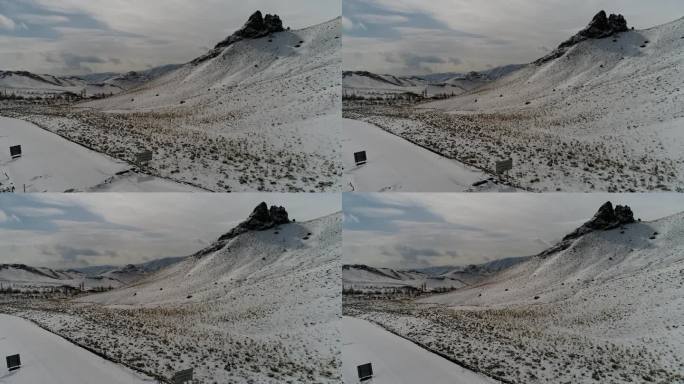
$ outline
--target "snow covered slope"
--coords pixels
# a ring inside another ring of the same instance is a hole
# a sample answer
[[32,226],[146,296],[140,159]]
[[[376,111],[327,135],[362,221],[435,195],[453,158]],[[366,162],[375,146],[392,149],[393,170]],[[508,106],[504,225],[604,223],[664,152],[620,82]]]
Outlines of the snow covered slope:
[[0,355],[5,356],[16,354],[20,355],[22,365],[20,369],[8,373],[4,368],[0,378],[0,382],[8,384],[26,384],[45,383],[64,384],[83,383],[126,384],[153,383],[157,381],[119,365],[115,364],[73,344],[66,340],[35,325],[27,320],[12,316],[0,314]]
[[[439,155],[365,122],[349,119],[343,119],[344,137],[343,145],[345,170],[344,179],[344,191],[371,192],[391,191],[396,192],[422,192],[505,191],[511,191],[515,189],[505,185],[498,185],[489,180],[489,175],[477,169]],[[357,166],[353,154],[360,151],[366,151],[368,160],[366,164]],[[484,181],[480,187],[473,187],[473,184]],[[429,168],[431,172],[424,172]]]
[[376,325],[360,319],[349,317],[343,317],[342,323],[343,343],[342,351],[343,357],[343,378],[345,384],[355,384],[359,383],[356,367],[361,364],[372,363],[374,375],[371,383],[376,384],[411,384],[420,383],[443,384],[472,384],[497,383],[497,381],[473,372],[459,366],[404,339],[389,332]]
[[130,161],[143,149],[153,150],[154,156],[148,167],[150,173],[199,186],[214,191],[264,191],[299,192],[339,190],[342,171],[341,148],[341,93],[340,18],[304,29],[278,32],[258,38],[238,40],[226,46],[220,45],[209,53],[137,88],[112,97],[78,104],[78,108],[17,107],[12,116],[31,121],[74,141],[87,144],[99,151]]
[[[268,229],[231,232],[211,246],[180,262],[147,276],[127,287],[105,293],[78,298],[78,302],[96,306],[106,312],[131,310],[137,313],[151,313],[141,321],[154,323],[153,329],[145,326],[145,335],[120,337],[136,341],[131,345],[125,342],[98,346],[109,352],[130,350],[142,356],[147,370],[166,377],[190,364],[195,366],[195,375],[201,380],[238,383],[257,382],[261,383],[304,382],[338,383],[340,378],[339,333],[335,324],[341,314],[340,303],[339,268],[341,232],[341,214],[334,215],[303,223],[278,224]],[[167,339],[166,349],[181,350],[186,364],[158,354],[159,336]],[[119,327],[120,323],[103,321],[98,328]],[[205,353],[206,349],[215,350],[208,358]],[[166,314],[160,318],[152,314]]]
[[[474,137],[465,139],[469,146],[475,148],[475,156],[504,158],[506,152],[512,153],[516,172],[525,184],[533,183],[536,188],[544,190],[559,187],[565,190],[581,190],[638,191],[675,189],[684,186],[684,136],[679,128],[684,122],[684,79],[681,72],[684,61],[684,18],[650,29],[621,32],[609,38],[584,40],[568,48],[560,57],[538,64],[531,64],[511,74],[462,96],[426,104],[425,108],[441,110],[450,116],[444,118],[453,122],[473,120],[486,135],[496,133],[501,145],[495,147],[496,154],[480,146]],[[453,130],[443,132],[447,143],[461,140]],[[448,121],[439,124],[445,128]]]
[[[191,186],[147,175],[142,175],[132,169],[132,165],[86,148],[28,122],[0,116],[0,145],[3,149],[0,153],[0,191],[29,192],[99,191],[122,189],[128,192],[143,191],[151,191],[162,192],[166,191],[189,192],[201,190]],[[15,145],[22,145],[22,157],[11,159],[8,148]]]

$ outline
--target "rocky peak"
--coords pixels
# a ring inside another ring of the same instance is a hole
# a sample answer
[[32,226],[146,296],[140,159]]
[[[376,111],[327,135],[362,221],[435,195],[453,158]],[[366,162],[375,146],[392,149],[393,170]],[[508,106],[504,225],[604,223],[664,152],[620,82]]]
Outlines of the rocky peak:
[[614,207],[611,202],[605,202],[598,210],[591,220],[589,220],[569,234],[565,236],[561,242],[553,247],[539,254],[543,257],[568,248],[576,239],[590,232],[614,229],[626,224],[634,223],[635,221],[632,210],[629,206],[624,206],[618,205]]
[[260,11],[257,11],[251,15],[243,27],[221,42],[217,44],[215,48],[221,48],[243,39],[253,39],[263,37],[273,33],[284,31],[283,24],[279,16],[268,14],[264,17]]
[[271,206],[270,209],[264,201],[254,209],[247,219],[236,226],[227,233],[223,235],[215,242],[210,246],[196,253],[194,256],[201,257],[210,253],[217,251],[225,246],[228,241],[244,233],[251,231],[264,231],[278,226],[278,225],[290,223],[288,213],[284,207],[280,206]]
[[617,14],[611,14],[607,16],[605,11],[602,10],[596,14],[588,25],[574,36],[560,44],[559,47],[548,55],[534,62],[539,65],[559,57],[563,55],[568,49],[582,41],[590,39],[598,39],[608,37],[621,32],[628,31],[627,23],[623,15]]
[[194,64],[198,64],[212,58],[216,57],[222,52],[223,48],[227,47],[241,40],[261,38],[270,34],[284,31],[283,24],[279,16],[274,14],[266,14],[264,17],[261,12],[257,11],[251,15],[241,29],[238,30],[219,43],[209,52],[197,58],[190,63]]

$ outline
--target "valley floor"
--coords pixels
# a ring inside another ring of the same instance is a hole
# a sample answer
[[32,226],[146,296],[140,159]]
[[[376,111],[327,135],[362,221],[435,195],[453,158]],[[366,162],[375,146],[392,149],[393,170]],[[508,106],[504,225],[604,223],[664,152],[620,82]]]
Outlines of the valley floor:
[[376,325],[361,319],[350,317],[343,317],[342,323],[343,343],[343,378],[345,384],[355,384],[359,382],[356,367],[361,364],[372,363],[374,375],[372,384],[412,384],[416,383],[449,384],[469,384],[496,383],[496,381],[463,368],[402,338],[391,333]]
[[27,320],[13,316],[0,314],[0,356],[6,356],[20,353],[22,368],[11,372],[4,371],[0,376],[0,383],[15,384],[52,383],[57,384],[90,383],[115,384],[152,383],[157,381],[104,359],[60,337],[41,328]]
[[[349,191],[366,192],[459,192],[477,190],[513,190],[513,188],[488,182],[482,187],[478,188],[471,186],[479,181],[485,181],[491,176],[481,171],[454,160],[446,158],[412,143],[402,138],[363,121],[343,119],[344,144],[344,188]],[[353,153],[366,150],[368,161],[365,165],[355,166]]]
[[[200,190],[191,186],[152,176],[141,174],[132,170],[132,166],[125,162],[91,150],[43,129],[29,122],[0,116],[0,155],[0,191],[31,192],[95,191],[162,192],[187,192]],[[15,145],[22,145],[22,157],[14,159],[10,158],[9,147]]]

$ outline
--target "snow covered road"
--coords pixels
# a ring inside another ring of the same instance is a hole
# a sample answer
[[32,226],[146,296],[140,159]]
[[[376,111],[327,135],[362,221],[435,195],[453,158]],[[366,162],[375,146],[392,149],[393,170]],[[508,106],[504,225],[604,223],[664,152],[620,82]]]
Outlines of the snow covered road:
[[[124,177],[115,177],[116,173],[132,168],[129,164],[88,149],[30,123],[20,120],[0,116],[0,189],[7,189],[12,184],[17,192],[43,192],[63,192],[67,190],[85,191],[96,186],[98,191],[109,191],[124,190],[128,192],[157,191],[193,191],[191,187],[155,177],[131,173]],[[21,158],[11,159],[8,147],[21,144],[23,154]],[[103,184],[112,177],[111,183]],[[122,184],[121,188],[116,186]]]
[[62,338],[45,330],[22,318],[0,314],[0,356],[20,354],[22,365],[20,369],[9,372],[4,364],[0,368],[0,384],[29,384],[42,383],[65,384],[97,383],[110,384],[155,383],[153,379],[147,378],[122,366],[117,365],[73,344]]
[[[370,124],[356,120],[344,119],[343,128],[344,168],[345,166],[344,189],[365,192],[393,191],[412,192],[461,192],[471,187],[473,183],[489,178],[490,176],[474,168],[469,167],[457,161],[446,158],[434,153]],[[354,162],[353,153],[366,150],[369,163],[357,167]]]
[[465,384],[498,383],[494,380],[468,370],[422,348],[367,321],[350,317],[343,317],[342,323],[343,345],[342,349],[343,359],[343,379],[345,384],[355,384],[359,383],[356,366],[369,362],[373,363],[374,378],[366,383],[373,384],[411,384],[420,383],[443,384]]

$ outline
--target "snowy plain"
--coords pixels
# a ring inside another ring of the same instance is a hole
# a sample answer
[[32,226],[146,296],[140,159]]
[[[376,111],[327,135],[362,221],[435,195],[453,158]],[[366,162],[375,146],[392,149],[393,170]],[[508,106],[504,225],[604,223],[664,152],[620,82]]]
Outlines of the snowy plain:
[[[60,192],[71,191],[106,190],[115,191],[119,189],[134,192],[155,191],[159,192],[172,191],[198,191],[199,189],[183,184],[139,173],[132,170],[133,165],[86,148],[28,122],[0,116],[0,187],[1,191],[30,192]],[[22,145],[22,156],[13,160],[10,155],[9,146]]]
[[102,358],[56,335],[41,328],[32,322],[18,317],[0,314],[0,356],[19,354],[22,365],[20,369],[9,372],[4,366],[0,372],[0,383],[7,384],[29,384],[46,383],[63,384],[86,383],[121,384],[156,383],[157,381],[153,379]]
[[420,383],[443,384],[479,384],[498,383],[487,377],[470,371],[385,330],[379,326],[360,319],[345,316],[342,320],[343,345],[342,349],[343,363],[343,378],[345,384],[355,384],[360,383],[356,369],[357,365],[372,363],[374,375],[372,379],[365,382],[371,384],[411,384]]
[[[490,182],[479,188],[471,186],[480,181],[487,181],[491,176],[487,173],[454,160],[448,159],[370,124],[352,119],[343,119],[344,142],[344,190],[360,192],[459,192],[476,190],[505,191],[515,189],[504,185],[498,186]],[[356,166],[353,153],[366,150],[368,160],[367,164]]]

